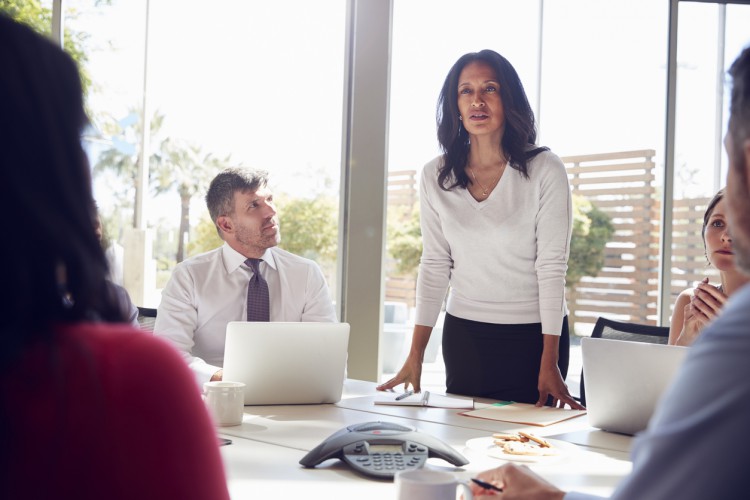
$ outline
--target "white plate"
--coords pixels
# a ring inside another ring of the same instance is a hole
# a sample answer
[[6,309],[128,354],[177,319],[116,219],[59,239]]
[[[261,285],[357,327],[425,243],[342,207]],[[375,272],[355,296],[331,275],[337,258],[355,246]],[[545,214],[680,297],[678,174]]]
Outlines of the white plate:
[[472,450],[480,452],[491,457],[509,461],[540,463],[546,463],[556,461],[568,456],[579,451],[578,447],[575,444],[563,441],[543,438],[552,445],[553,449],[557,452],[555,455],[518,455],[505,453],[502,448],[494,444],[494,440],[491,436],[471,439],[466,442],[466,447]]

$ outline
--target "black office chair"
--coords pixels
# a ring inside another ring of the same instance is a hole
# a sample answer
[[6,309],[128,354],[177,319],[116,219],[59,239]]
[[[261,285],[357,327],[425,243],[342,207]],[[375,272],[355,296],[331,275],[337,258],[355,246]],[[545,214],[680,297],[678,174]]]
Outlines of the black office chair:
[[[660,344],[667,344],[669,335],[669,326],[657,326],[622,322],[600,317],[597,321],[591,335],[592,338],[601,338],[617,340],[640,342]],[[584,380],[583,370],[580,379],[580,396],[579,400],[584,407],[586,403]]]
[[152,308],[138,307],[138,317],[137,319],[139,324],[142,329],[148,331],[153,332],[156,316],[157,318],[157,309]]

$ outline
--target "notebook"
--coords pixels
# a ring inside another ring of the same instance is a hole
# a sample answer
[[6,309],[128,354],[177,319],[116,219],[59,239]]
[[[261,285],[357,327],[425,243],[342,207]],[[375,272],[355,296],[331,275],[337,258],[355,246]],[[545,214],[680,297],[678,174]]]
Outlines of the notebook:
[[672,381],[687,352],[686,347],[596,338],[582,338],[581,342],[583,369],[586,393],[587,407],[590,425],[603,430],[632,435],[646,428],[662,394]]
[[467,416],[526,425],[542,426],[546,426],[586,414],[586,410],[577,410],[562,408],[556,408],[548,406],[537,407],[533,404],[509,402],[505,401],[483,406],[475,410],[462,413]]
[[428,391],[424,391],[420,393],[405,393],[401,394],[383,393],[378,393],[374,400],[374,405],[411,406],[416,406],[453,409],[474,409],[474,399],[466,398],[458,398],[440,394],[433,393]]
[[246,383],[244,405],[307,404],[336,403],[341,399],[345,374],[350,324],[345,323],[290,322],[229,322],[227,326],[224,357],[223,380]]

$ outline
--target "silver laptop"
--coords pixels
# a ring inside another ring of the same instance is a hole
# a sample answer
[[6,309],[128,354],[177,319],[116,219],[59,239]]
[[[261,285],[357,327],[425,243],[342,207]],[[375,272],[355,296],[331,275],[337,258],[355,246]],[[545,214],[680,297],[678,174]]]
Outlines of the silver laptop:
[[632,435],[646,428],[649,421],[662,394],[671,382],[687,352],[688,348],[676,346],[595,338],[582,338],[581,343],[583,368],[586,398],[589,421],[592,426],[603,430]]
[[223,380],[245,383],[245,405],[306,404],[335,403],[341,399],[346,367],[350,324],[345,323],[283,322],[231,322],[227,324],[224,358]]

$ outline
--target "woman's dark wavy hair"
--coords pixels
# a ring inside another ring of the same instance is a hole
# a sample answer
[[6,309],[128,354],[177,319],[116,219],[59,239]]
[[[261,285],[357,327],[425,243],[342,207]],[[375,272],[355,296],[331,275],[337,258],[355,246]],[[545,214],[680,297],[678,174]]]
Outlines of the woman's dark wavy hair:
[[80,142],[80,134],[87,122],[78,70],[72,59],[49,40],[0,14],[0,167],[0,213],[8,220],[0,252],[0,282],[5,290],[0,319],[0,372],[7,368],[33,342],[53,340],[53,325],[86,320],[120,321],[124,319],[106,281],[107,265],[105,256],[94,232],[95,211],[88,163]]
[[470,181],[464,170],[467,164],[470,146],[469,136],[461,121],[457,103],[458,95],[458,81],[461,73],[465,66],[473,62],[484,62],[493,69],[498,79],[505,117],[505,130],[502,140],[502,147],[508,158],[508,164],[528,178],[528,161],[539,153],[549,148],[537,148],[527,152],[528,145],[534,145],[536,141],[536,128],[534,115],[517,72],[506,58],[491,50],[486,49],[479,52],[466,54],[459,58],[447,75],[438,100],[437,113],[437,135],[443,154],[443,163],[438,176],[439,185],[447,191],[457,186],[465,188],[469,185]]
[[725,193],[725,189],[723,188],[716,193],[712,199],[708,204],[704,214],[703,223],[701,232],[702,238],[704,245],[704,250],[706,245],[705,238],[705,232],[712,214],[716,206],[723,198]]

